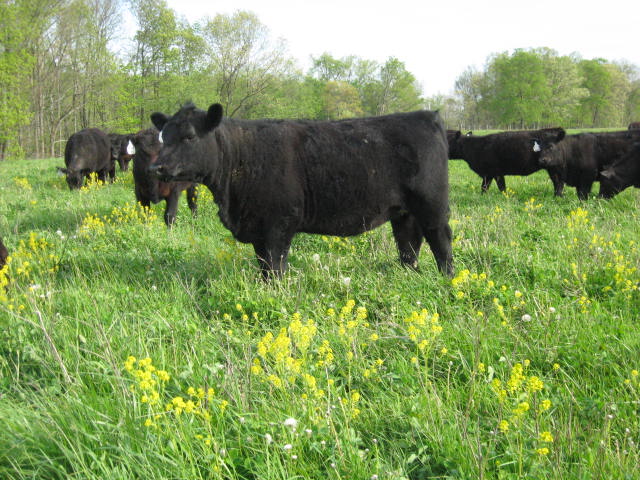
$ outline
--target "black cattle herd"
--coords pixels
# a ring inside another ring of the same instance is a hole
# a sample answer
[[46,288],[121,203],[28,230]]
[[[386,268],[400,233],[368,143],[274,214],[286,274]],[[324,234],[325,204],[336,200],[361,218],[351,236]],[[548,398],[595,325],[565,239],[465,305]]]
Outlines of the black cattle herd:
[[[136,199],[143,207],[166,200],[164,220],[169,228],[175,220],[179,196],[185,189],[190,210],[196,214],[196,184],[204,184],[213,194],[221,221],[241,243],[252,243],[264,278],[279,277],[286,269],[291,240],[298,232],[342,236],[356,235],[390,221],[402,265],[417,269],[419,251],[424,238],[429,246],[442,273],[453,275],[452,236],[448,223],[449,211],[448,159],[463,159],[482,179],[481,189],[484,194],[494,179],[500,191],[506,191],[505,175],[527,175],[542,169],[548,172],[556,195],[561,196],[565,185],[574,186],[581,201],[589,196],[594,182],[600,182],[600,197],[610,198],[630,186],[640,187],[640,122],[634,122],[624,131],[567,135],[563,128],[511,131],[481,136],[445,129],[438,112],[424,111],[333,121],[275,120],[236,120],[223,117],[222,105],[213,104],[205,112],[188,103],[172,116],[156,112],[150,118],[155,127],[128,135],[108,134],[96,128],[80,130],[69,137],[65,150],[65,168],[60,168],[70,189],[78,189],[92,173],[101,181],[114,181],[116,164],[125,172],[132,159]],[[4,265],[8,253],[0,238],[0,268]]]

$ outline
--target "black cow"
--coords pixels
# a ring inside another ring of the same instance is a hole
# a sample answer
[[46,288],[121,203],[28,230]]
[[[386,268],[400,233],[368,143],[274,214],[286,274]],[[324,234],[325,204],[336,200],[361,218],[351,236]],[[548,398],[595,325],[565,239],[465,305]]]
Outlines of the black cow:
[[136,153],[133,159],[133,173],[136,199],[145,207],[149,207],[151,203],[157,204],[161,199],[167,201],[164,216],[165,224],[170,227],[175,221],[179,198],[182,191],[186,190],[187,200],[190,209],[194,215],[197,209],[196,183],[183,181],[177,182],[164,182],[159,180],[156,175],[151,175],[147,169],[157,161],[162,145],[159,139],[159,131],[154,128],[139,131],[133,138]]
[[640,129],[640,122],[631,122],[628,126],[628,130],[631,130]]
[[9,255],[7,249],[3,243],[1,236],[0,239],[0,269],[2,269],[6,264],[6,260]]
[[66,168],[58,168],[60,172],[66,174],[66,180],[70,189],[79,189],[82,185],[84,178],[95,172],[101,181],[106,181],[107,175],[112,182],[115,175],[115,165],[111,160],[111,151],[109,138],[107,134],[100,130],[95,128],[84,129],[71,135],[66,144],[65,149],[65,162]]
[[[551,143],[559,141],[564,137],[565,131],[561,128],[550,128],[546,129],[504,132],[482,136],[464,136],[460,134],[453,139],[450,145],[456,156],[466,161],[471,169],[482,178],[481,188],[483,193],[487,191],[491,183],[495,179],[500,191],[506,191],[505,175],[515,175],[526,176],[543,168],[538,161],[539,153]],[[561,181],[558,172],[551,168],[547,170],[554,185],[554,190],[557,194]]]
[[560,175],[563,185],[557,188],[556,193],[560,197],[565,183],[576,188],[579,200],[586,200],[592,188],[593,183],[597,180],[599,172],[597,149],[597,137],[592,134],[584,134],[568,135],[562,141],[553,143],[542,151],[539,158],[540,165],[544,168],[554,168]]
[[559,171],[563,182],[576,188],[579,199],[585,200],[591,191],[593,183],[598,180],[600,172],[610,163],[624,154],[630,149],[634,138],[640,139],[640,132],[618,131],[612,132],[586,133],[566,136],[561,142],[553,142],[540,153],[539,162],[544,168],[554,168]]
[[135,153],[135,148],[132,142],[134,136],[130,134],[124,134],[110,133],[109,135],[111,150],[111,156],[113,164],[118,163],[120,170],[124,172],[128,171],[129,163],[132,159]]
[[599,196],[605,198],[610,198],[622,191],[630,186],[640,188],[640,142],[635,142],[625,154],[617,159],[600,173],[600,191]]
[[171,117],[156,112],[150,117],[161,133],[164,144],[158,163],[151,168],[163,181],[183,180],[203,183],[212,191],[222,222],[240,242],[252,243],[264,277],[279,276],[286,270],[288,253],[293,236],[299,232],[343,236],[355,235],[374,228],[390,220],[402,263],[415,268],[423,236],[430,246],[440,270],[452,276],[453,270],[448,194],[447,143],[443,122],[437,112],[425,111],[337,121],[235,120],[223,117],[222,105],[214,104],[205,112],[188,103]]

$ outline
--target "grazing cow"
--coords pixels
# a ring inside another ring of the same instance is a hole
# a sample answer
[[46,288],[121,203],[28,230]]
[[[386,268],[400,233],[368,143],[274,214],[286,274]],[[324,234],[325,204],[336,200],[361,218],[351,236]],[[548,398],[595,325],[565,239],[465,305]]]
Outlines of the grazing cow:
[[423,236],[431,248],[439,269],[449,275],[453,275],[452,236],[449,224],[447,141],[443,123],[437,112],[426,111],[335,121],[236,120],[224,118],[221,104],[212,104],[206,112],[187,103],[172,118],[161,113],[151,114],[152,123],[160,130],[164,145],[157,163],[150,168],[164,181],[183,180],[201,182],[210,189],[219,208],[219,218],[239,242],[253,244],[264,278],[279,276],[286,270],[288,253],[293,236],[299,232],[343,236],[356,235],[376,227],[390,220],[402,263],[415,269]]
[[84,178],[95,172],[100,180],[105,182],[108,174],[111,182],[115,176],[115,164],[112,163],[111,156],[111,148],[109,138],[107,134],[98,129],[92,128],[82,130],[71,135],[66,144],[65,149],[65,162],[66,168],[57,168],[60,172],[66,174],[66,180],[70,189],[79,189],[82,185]]
[[611,198],[630,186],[640,188],[640,142],[635,142],[626,153],[617,159],[609,166],[600,172],[600,189],[599,196],[605,198]]
[[7,248],[5,246],[2,241],[2,239],[0,236],[0,269],[1,269],[5,266],[7,257],[9,256]]
[[129,163],[132,159],[135,153],[135,148],[132,142],[133,135],[126,135],[114,133],[110,133],[109,135],[111,150],[111,157],[114,164],[117,162],[122,172],[128,171]]
[[[470,168],[482,178],[481,188],[483,193],[487,191],[491,183],[495,179],[500,191],[506,191],[504,175],[528,175],[543,168],[538,161],[539,153],[550,144],[561,140],[565,134],[564,128],[550,128],[539,130],[504,132],[482,136],[465,136],[458,134],[450,141],[450,151],[467,162]],[[557,194],[560,183],[558,172],[553,169],[547,169],[554,186],[554,190]]]
[[631,122],[628,126],[628,130],[633,130],[640,129],[640,122]]
[[136,153],[133,159],[133,173],[136,199],[145,207],[149,207],[151,203],[155,204],[164,199],[166,204],[164,219],[167,226],[171,227],[175,220],[181,191],[186,190],[187,200],[190,209],[194,215],[197,209],[196,183],[183,181],[175,182],[164,182],[159,180],[156,175],[151,175],[147,169],[157,161],[162,145],[159,140],[159,131],[154,128],[139,131],[133,138]]
[[545,168],[556,168],[560,173],[562,182],[575,187],[579,198],[583,200],[587,199],[594,182],[598,180],[600,172],[615,159],[623,155],[630,149],[634,138],[640,139],[640,132],[616,131],[618,132],[609,132],[587,133],[566,136],[562,141],[551,144],[540,153],[539,162]]

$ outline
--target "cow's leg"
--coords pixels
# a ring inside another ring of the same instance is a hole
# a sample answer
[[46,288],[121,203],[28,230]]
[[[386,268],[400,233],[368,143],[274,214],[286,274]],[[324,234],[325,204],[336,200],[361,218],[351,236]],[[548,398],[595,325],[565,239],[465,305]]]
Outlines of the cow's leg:
[[495,177],[496,181],[496,183],[500,192],[505,192],[506,190],[506,185],[504,176],[500,175]]
[[445,222],[438,227],[434,228],[427,228],[423,227],[423,231],[425,238],[431,249],[435,258],[438,268],[440,271],[450,277],[454,276],[453,275],[452,236],[452,231],[447,222]]
[[195,185],[188,188],[187,187],[186,193],[188,205],[193,215],[195,216],[197,212],[197,186]]
[[593,181],[589,179],[590,180],[581,180],[576,188],[578,197],[582,201],[587,200],[592,188]]
[[403,216],[391,219],[391,223],[395,240],[399,253],[400,260],[403,266],[407,266],[417,270],[418,266],[418,257],[423,237],[422,231],[416,218],[412,215],[405,215]]
[[181,193],[178,189],[174,188],[166,199],[166,206],[164,216],[164,220],[167,227],[171,227],[175,221],[176,216],[178,207],[178,201]]
[[554,195],[559,197],[563,197],[564,181],[560,173],[556,172],[551,172],[550,170],[549,175],[554,187]]
[[482,178],[482,182],[481,189],[482,193],[486,193],[492,181],[493,177],[487,176],[483,176]]
[[[112,184],[115,178],[115,165],[108,171],[109,181]],[[103,173],[103,178],[100,179],[104,182],[106,182],[106,173]]]
[[262,275],[264,280],[268,280],[273,277],[280,278],[287,268],[287,260],[290,246],[293,234],[285,230],[279,230],[272,228],[261,240],[253,242],[254,249],[261,269]]

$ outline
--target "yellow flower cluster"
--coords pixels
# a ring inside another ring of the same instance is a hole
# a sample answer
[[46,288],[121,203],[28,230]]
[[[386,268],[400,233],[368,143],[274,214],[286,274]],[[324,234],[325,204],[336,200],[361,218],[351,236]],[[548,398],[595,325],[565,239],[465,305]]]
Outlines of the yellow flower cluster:
[[625,379],[624,383],[632,389],[637,392],[640,393],[640,379],[639,372],[637,369],[633,369],[630,373],[630,377],[626,379]]
[[157,222],[157,215],[150,209],[143,207],[140,203],[132,204],[128,203],[121,207],[114,207],[110,214],[102,217],[89,213],[86,215],[78,229],[79,236],[89,237],[105,235],[107,226],[116,227],[119,225],[145,225]]
[[486,216],[487,220],[491,223],[495,223],[495,222],[500,220],[503,216],[503,212],[504,212],[502,208],[498,206],[496,206],[493,211]]
[[105,231],[105,223],[99,216],[88,213],[82,221],[80,226],[78,228],[78,234],[82,237],[86,238],[95,236],[100,235],[104,235]]
[[355,244],[348,238],[335,236],[330,236],[322,235],[321,238],[323,242],[327,245],[330,250],[334,250],[339,252],[346,253],[355,252],[356,248]]
[[[535,375],[527,375],[527,369],[530,364],[529,360],[520,363],[516,363],[512,368],[508,379],[504,382],[498,378],[493,378],[490,383],[491,388],[499,402],[501,414],[496,428],[503,434],[510,432],[515,435],[521,434],[528,429],[537,432],[539,426],[543,419],[542,414],[551,408],[551,401],[547,398],[539,398],[545,387],[544,381]],[[539,434],[537,441],[547,444],[553,442],[553,436],[550,432],[545,430]],[[538,454],[545,455],[549,453],[547,445],[540,448],[546,449],[546,454],[536,450]],[[477,370],[484,371],[484,363],[482,368]],[[508,418],[503,417],[508,414]]]
[[424,355],[428,353],[433,347],[437,339],[444,329],[440,324],[440,317],[438,313],[430,314],[426,309],[422,309],[419,313],[415,311],[407,318],[405,318],[404,323],[407,334],[409,338],[416,346],[419,352]]
[[525,202],[524,211],[529,213],[530,214],[535,211],[541,208],[543,204],[539,203],[536,203],[536,199],[532,196],[530,199]]
[[349,381],[339,384],[330,376],[342,366],[348,365],[349,374],[362,373],[362,378],[377,378],[384,363],[383,359],[367,359],[363,353],[369,342],[377,341],[378,335],[364,329],[368,325],[366,308],[357,306],[354,300],[348,300],[344,306],[336,310],[332,308],[327,311],[325,324],[329,327],[335,326],[337,330],[337,344],[333,345],[328,339],[319,337],[317,323],[311,319],[304,319],[300,313],[293,313],[286,327],[280,328],[277,334],[268,331],[256,344],[256,356],[252,361],[251,372],[256,377],[273,392],[285,396],[296,395],[305,404],[311,422],[319,422],[331,409],[331,399],[339,399],[342,412],[349,418],[354,418],[360,414],[360,394],[352,388]]
[[88,193],[96,190],[104,186],[105,182],[98,179],[98,175],[97,172],[92,172],[88,176],[84,185],[80,189],[80,193]]
[[[15,280],[33,281],[44,274],[50,274],[55,273],[58,269],[59,257],[52,252],[54,245],[34,232],[30,232],[28,241],[20,240],[18,247],[12,251],[10,256],[7,258],[7,262],[0,274],[0,285],[7,286],[9,276]],[[1,298],[6,300],[6,296]]]
[[355,300],[349,299],[337,315],[334,309],[328,309],[327,316],[333,321],[337,322],[339,336],[346,345],[355,345],[356,338],[360,333],[363,327],[369,327],[367,320],[368,314],[366,308],[361,306],[356,308],[354,314]]
[[24,177],[14,177],[13,180],[15,185],[21,189],[30,191],[32,190],[32,186],[30,184],[28,179]]
[[[153,364],[152,359],[148,357],[140,359],[130,355],[124,363],[124,368],[133,378],[135,382],[130,387],[130,391],[135,394],[138,401],[147,408],[144,425],[148,427],[158,427],[158,421],[170,421],[168,414],[173,414],[173,417],[179,417],[183,414],[192,415],[201,419],[206,423],[211,420],[210,408],[215,395],[214,388],[200,388],[188,387],[185,396],[175,396],[168,398],[165,388],[171,377],[167,371],[156,368]],[[221,400],[217,406],[222,413],[227,406],[228,402]]]
[[[590,222],[588,215],[588,211],[580,207],[575,210],[571,211],[569,216],[567,218],[567,225],[570,231],[576,231],[586,229]],[[593,230],[593,226],[591,226],[590,230]]]
[[112,225],[126,224],[131,225],[146,224],[156,222],[158,217],[151,209],[143,207],[140,203],[131,204],[130,202],[121,207],[114,207],[109,216],[105,217],[106,222]]

